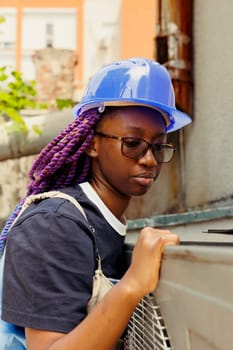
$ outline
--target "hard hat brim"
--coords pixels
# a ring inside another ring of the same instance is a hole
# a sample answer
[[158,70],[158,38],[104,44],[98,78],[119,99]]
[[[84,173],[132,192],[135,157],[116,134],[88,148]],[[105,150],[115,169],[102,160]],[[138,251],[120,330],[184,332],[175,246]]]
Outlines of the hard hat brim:
[[74,107],[73,111],[75,118],[79,117],[84,112],[94,108],[98,108],[102,112],[104,111],[105,107],[110,106],[114,107],[127,106],[142,106],[154,109],[161,113],[165,121],[167,134],[168,133],[175,131],[191,123],[192,119],[185,113],[173,107],[168,106],[157,102],[140,99],[135,99],[113,100],[115,99],[104,101],[100,99],[93,99],[91,102],[89,101],[85,103],[85,101],[78,104]]

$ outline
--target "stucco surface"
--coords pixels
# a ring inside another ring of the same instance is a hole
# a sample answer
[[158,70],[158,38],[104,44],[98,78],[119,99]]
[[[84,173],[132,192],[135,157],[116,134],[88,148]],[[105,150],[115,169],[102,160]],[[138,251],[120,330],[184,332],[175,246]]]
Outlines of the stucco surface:
[[194,7],[194,87],[195,91],[194,98],[194,121],[192,125],[186,129],[186,206],[190,207],[209,204],[227,199],[231,201],[233,194],[233,163],[232,159],[233,143],[233,68],[232,60],[233,58],[233,42],[232,38],[233,26],[232,15],[233,17],[233,8],[231,0],[225,0],[223,5],[217,0],[196,0]]
[[34,156],[29,156],[27,157],[22,157],[18,159],[4,161],[0,162],[0,218],[4,219],[8,216],[10,212],[14,209],[15,205],[25,196],[26,188],[28,181],[28,173],[34,159]]

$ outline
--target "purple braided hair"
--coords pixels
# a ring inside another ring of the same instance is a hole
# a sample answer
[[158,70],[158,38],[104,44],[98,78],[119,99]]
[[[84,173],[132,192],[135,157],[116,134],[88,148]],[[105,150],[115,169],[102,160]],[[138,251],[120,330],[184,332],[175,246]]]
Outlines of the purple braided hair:
[[71,123],[55,138],[42,150],[34,162],[29,174],[31,181],[28,186],[26,197],[23,198],[12,213],[7,221],[5,226],[2,231],[0,237],[0,254],[2,253],[6,242],[8,232],[12,224],[17,217],[27,196],[39,193],[63,188],[72,185],[81,183],[87,179],[90,169],[90,159],[85,152],[92,141],[94,136],[94,127],[100,119],[102,115],[96,108],[85,112]]

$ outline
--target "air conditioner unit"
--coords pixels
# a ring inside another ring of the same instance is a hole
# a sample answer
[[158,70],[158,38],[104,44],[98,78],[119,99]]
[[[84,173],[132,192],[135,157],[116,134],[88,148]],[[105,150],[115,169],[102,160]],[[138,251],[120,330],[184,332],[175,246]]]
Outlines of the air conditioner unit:
[[[196,235],[195,241],[184,241],[178,246],[168,246],[165,251],[162,263],[160,281],[156,291],[145,297],[137,307],[129,323],[125,337],[124,346],[125,350],[227,350],[232,348],[233,338],[233,236],[229,235],[221,242],[222,235],[206,235],[203,241],[203,235]],[[128,264],[133,246],[129,243],[126,247],[126,255]]]

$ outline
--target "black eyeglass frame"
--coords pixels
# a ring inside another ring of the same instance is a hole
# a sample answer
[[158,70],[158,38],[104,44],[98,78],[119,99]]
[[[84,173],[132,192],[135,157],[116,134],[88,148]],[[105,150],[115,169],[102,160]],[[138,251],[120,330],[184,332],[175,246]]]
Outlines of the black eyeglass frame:
[[[95,135],[107,138],[115,139],[121,141],[121,151],[122,155],[128,158],[134,159],[138,160],[144,157],[144,156],[150,148],[156,160],[159,163],[169,163],[172,159],[175,153],[176,149],[174,145],[173,144],[163,143],[151,143],[141,138],[133,137],[127,137],[129,136],[124,137],[106,134],[101,132],[95,131]],[[148,145],[139,157],[132,157],[125,154],[123,147],[124,147],[124,143],[127,139],[137,140],[145,142]],[[156,153],[158,149],[158,147],[161,147],[165,149],[169,149],[173,151],[173,152],[169,160],[161,162],[156,159]]]

